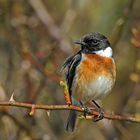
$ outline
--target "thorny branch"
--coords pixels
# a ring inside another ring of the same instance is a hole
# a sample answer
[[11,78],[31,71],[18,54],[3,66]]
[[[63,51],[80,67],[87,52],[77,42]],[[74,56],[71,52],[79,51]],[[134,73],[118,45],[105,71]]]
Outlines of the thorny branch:
[[[79,112],[84,112],[83,108],[79,107],[80,106],[76,106],[70,105],[71,106],[65,105],[48,105],[40,104],[36,105],[38,104],[33,104],[18,102],[4,101],[6,102],[0,102],[0,106],[2,107],[3,106],[13,106],[18,107],[31,109],[32,112],[33,107],[36,111],[36,109],[49,110],[75,110]],[[140,117],[135,117],[128,115],[122,115],[110,114],[105,112],[104,114],[104,118],[114,120],[127,121],[131,122],[140,123]],[[94,119],[94,117],[100,114],[100,112],[94,109],[90,108],[90,114],[84,119]],[[84,118],[83,116],[82,118]]]

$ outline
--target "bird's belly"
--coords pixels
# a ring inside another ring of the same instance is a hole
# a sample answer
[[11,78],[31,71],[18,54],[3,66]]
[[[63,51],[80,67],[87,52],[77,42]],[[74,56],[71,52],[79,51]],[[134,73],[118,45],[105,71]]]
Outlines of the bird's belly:
[[112,79],[105,76],[100,76],[98,77],[93,81],[88,82],[82,79],[80,79],[82,81],[79,81],[79,78],[77,82],[77,79],[75,79],[74,85],[72,91],[73,89],[73,94],[74,98],[78,100],[83,100],[81,101],[86,102],[93,99],[99,99],[103,97],[108,93],[110,92],[114,84],[114,81]]

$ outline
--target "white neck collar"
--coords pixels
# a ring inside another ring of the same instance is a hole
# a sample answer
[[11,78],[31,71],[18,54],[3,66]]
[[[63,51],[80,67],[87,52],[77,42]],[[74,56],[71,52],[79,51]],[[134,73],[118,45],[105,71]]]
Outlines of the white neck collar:
[[112,57],[113,53],[112,48],[110,46],[108,47],[104,50],[94,51],[94,53],[102,56],[108,57]]

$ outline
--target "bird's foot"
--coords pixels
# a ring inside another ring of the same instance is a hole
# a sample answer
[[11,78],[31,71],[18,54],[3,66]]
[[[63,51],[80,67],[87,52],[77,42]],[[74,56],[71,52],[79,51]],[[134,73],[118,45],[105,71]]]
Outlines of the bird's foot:
[[80,101],[80,106],[81,104],[83,111],[84,109],[84,113],[83,115],[86,119],[87,114],[90,114],[91,110],[82,103],[82,101]]
[[93,121],[96,122],[101,120],[104,119],[104,113],[101,109],[99,112],[99,115],[95,116],[94,117]]

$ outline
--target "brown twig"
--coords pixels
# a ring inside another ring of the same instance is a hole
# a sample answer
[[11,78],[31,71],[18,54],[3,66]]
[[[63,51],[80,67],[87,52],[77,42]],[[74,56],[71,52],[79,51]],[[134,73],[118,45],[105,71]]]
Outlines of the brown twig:
[[[27,103],[17,102],[10,102],[4,101],[6,102],[0,102],[0,106],[13,106],[18,107],[27,108],[31,109],[33,105],[35,109],[50,110],[75,110],[79,112],[84,112],[84,111],[81,107],[77,106],[70,105],[72,106],[64,105],[47,105],[39,104],[41,105],[37,104],[39,105],[35,104],[37,105]],[[133,117],[129,115],[122,115],[110,114],[105,112],[104,114],[104,118],[114,120],[127,121],[131,122],[140,123],[140,117]],[[90,115],[87,116],[86,119],[93,119],[95,115],[96,116],[100,114],[100,112],[94,109],[94,111],[91,107],[90,110],[91,108]]]

